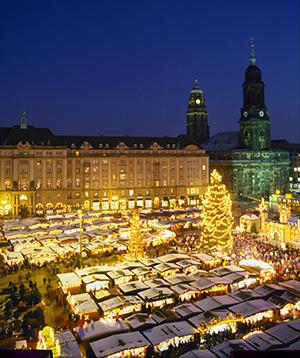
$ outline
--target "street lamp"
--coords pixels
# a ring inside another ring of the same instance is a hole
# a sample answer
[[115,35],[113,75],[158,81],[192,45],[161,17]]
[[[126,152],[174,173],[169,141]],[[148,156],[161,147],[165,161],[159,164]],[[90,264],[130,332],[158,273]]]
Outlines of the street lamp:
[[80,226],[80,235],[79,239],[80,255],[79,265],[81,268],[82,264],[82,210],[79,209],[77,212],[78,214]]

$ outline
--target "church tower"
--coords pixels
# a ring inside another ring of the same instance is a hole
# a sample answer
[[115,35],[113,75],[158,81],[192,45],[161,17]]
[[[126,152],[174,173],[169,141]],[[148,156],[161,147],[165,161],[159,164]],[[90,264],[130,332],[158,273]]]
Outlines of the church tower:
[[186,124],[187,128],[186,133],[197,141],[198,145],[204,142],[209,139],[209,128],[207,118],[208,116],[205,104],[205,100],[203,95],[203,91],[200,88],[198,84],[198,80],[196,80],[190,94],[186,116]]
[[268,115],[268,111],[265,105],[264,90],[265,85],[262,80],[261,71],[256,65],[256,59],[254,53],[254,46],[253,39],[251,39],[250,46],[250,63],[245,72],[245,80],[242,86],[243,88],[243,107],[241,108],[240,127],[240,141],[242,146],[256,151],[265,150],[269,150],[271,145],[270,136],[270,120]]
[[23,129],[27,129],[28,117],[26,112],[24,111],[23,111],[20,118],[20,128]]

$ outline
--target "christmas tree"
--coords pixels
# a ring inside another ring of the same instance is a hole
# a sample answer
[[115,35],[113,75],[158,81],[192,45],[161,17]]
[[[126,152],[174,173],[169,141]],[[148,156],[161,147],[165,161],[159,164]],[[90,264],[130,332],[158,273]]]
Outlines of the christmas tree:
[[204,248],[207,248],[211,251],[219,251],[225,254],[230,254],[232,251],[232,241],[231,232],[233,224],[233,219],[231,210],[232,204],[229,192],[227,191],[226,187],[222,182],[222,176],[214,169],[210,177],[210,184],[204,198],[202,205],[202,211],[201,215],[202,221],[202,225],[201,242]]

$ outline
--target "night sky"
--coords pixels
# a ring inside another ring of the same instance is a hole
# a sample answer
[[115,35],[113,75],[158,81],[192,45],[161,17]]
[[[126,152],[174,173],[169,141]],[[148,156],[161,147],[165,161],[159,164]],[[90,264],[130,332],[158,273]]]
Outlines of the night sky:
[[242,101],[242,85],[244,72],[249,62],[249,38],[254,36],[257,65],[261,68],[266,88],[266,102],[272,122],[272,139],[286,138],[293,142],[300,141],[300,59],[299,0],[286,1],[188,1],[143,0],[95,1],[2,0],[0,6],[0,109],[1,127],[19,123],[19,115],[24,107],[28,113],[30,123],[37,127],[49,127],[57,134],[177,136],[185,132],[185,114],[190,90],[196,77],[206,97],[211,134],[223,131],[238,130],[238,123]]

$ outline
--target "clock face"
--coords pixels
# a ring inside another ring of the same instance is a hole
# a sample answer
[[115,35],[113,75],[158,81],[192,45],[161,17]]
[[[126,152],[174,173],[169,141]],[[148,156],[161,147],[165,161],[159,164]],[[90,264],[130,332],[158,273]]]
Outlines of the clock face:
[[259,116],[262,117],[264,116],[264,111],[259,111]]
[[196,99],[196,104],[200,104],[200,99]]
[[246,111],[244,111],[243,114],[244,117],[247,117],[248,116],[248,112]]

